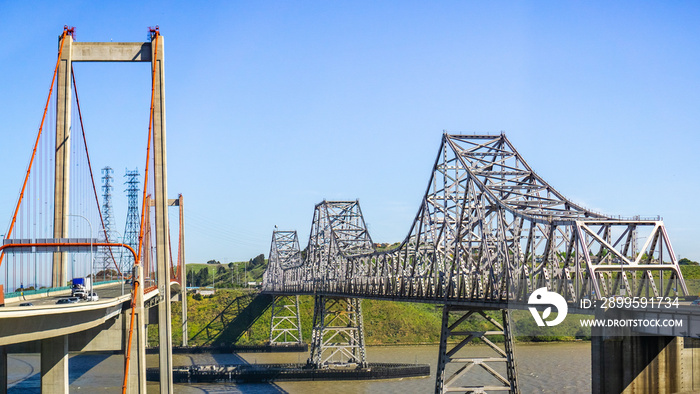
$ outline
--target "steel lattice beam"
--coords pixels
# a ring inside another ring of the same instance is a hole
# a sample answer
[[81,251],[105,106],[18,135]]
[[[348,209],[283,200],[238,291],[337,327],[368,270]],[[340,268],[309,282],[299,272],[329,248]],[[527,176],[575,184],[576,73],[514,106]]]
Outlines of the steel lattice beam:
[[687,289],[662,220],[658,217],[649,219],[612,217],[588,210],[568,200],[533,171],[504,135],[486,136],[449,135],[445,133],[425,195],[408,235],[397,249],[375,253],[357,201],[322,202],[316,206],[306,258],[295,266],[269,268],[263,290],[280,293],[319,293],[348,296],[425,300],[503,302],[525,302],[530,293],[541,286],[560,293],[571,303],[585,297],[596,299],[625,292],[658,296],[687,295]]
[[364,330],[362,316],[361,301],[357,298],[349,298],[317,296],[315,302],[311,348],[309,363],[315,367],[320,368],[335,364],[345,365],[350,364],[356,364],[362,367],[366,366],[366,355],[364,339]]
[[[515,359],[513,348],[513,338],[509,313],[506,309],[501,311],[502,322],[497,321],[484,310],[472,309],[450,305],[445,305],[443,311],[439,358],[436,379],[436,394],[451,392],[472,393],[499,392],[519,393]],[[475,331],[462,328],[461,324],[473,316],[478,317],[490,325],[491,329],[486,331]],[[480,356],[470,355],[475,349],[468,346],[475,340],[480,340],[492,351],[489,356]],[[487,379],[475,379],[479,374],[470,375],[469,385],[464,385],[467,376],[475,365],[480,367],[491,376]],[[488,338],[495,336],[503,336],[503,348]],[[454,365],[457,369],[447,374],[448,365]],[[456,343],[448,343],[449,337],[460,338]],[[455,315],[457,319],[450,319]]]
[[[274,298],[271,310],[270,335],[269,340],[270,344],[302,343],[302,337],[298,296],[293,297],[282,295]],[[263,276],[263,283],[269,285],[270,281],[279,281],[282,277],[278,275],[271,275],[271,273],[280,273],[287,269],[297,267],[301,264],[301,255],[296,231],[281,231],[276,229],[273,233],[268,262],[268,268]]]

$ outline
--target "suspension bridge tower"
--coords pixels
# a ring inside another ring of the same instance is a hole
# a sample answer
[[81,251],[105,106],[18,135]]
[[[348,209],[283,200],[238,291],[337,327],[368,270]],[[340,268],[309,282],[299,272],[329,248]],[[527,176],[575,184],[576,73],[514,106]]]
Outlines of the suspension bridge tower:
[[[171,282],[169,252],[169,231],[167,187],[164,56],[164,40],[157,27],[150,29],[150,42],[74,42],[73,30],[66,27],[58,42],[59,52],[56,73],[56,111],[54,204],[53,217],[53,239],[69,238],[69,209],[71,152],[70,148],[72,107],[72,63],[77,62],[142,62],[150,65],[151,102],[149,132],[149,150],[152,154],[148,161],[154,166],[148,176],[152,190],[152,203],[154,207],[155,263],[157,276],[158,306],[160,393],[173,393],[172,371],[171,294]],[[68,377],[67,335],[45,340],[47,347],[57,349],[50,374],[42,377],[42,387],[52,387],[51,392],[68,392]],[[145,325],[139,312],[136,319],[139,332],[136,340],[140,345],[135,360],[136,366],[130,370],[136,379],[130,379],[134,391],[146,392],[145,377]],[[68,281],[67,252],[53,252],[52,287],[64,286]],[[138,310],[143,311],[143,296],[137,296]]]

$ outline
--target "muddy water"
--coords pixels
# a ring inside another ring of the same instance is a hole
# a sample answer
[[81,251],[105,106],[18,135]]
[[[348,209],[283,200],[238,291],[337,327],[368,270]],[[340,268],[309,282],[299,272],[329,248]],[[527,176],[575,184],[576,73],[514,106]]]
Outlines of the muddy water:
[[[175,392],[180,393],[320,393],[331,392],[335,394],[348,393],[434,393],[435,369],[439,347],[432,345],[396,347],[367,347],[367,358],[370,362],[423,363],[431,365],[431,377],[419,378],[365,381],[282,382],[267,384],[236,384],[232,383],[200,384],[177,384]],[[590,374],[590,342],[539,344],[516,344],[516,353],[519,383],[523,393],[587,393],[591,391]],[[121,392],[123,357],[119,355],[77,354],[71,357],[69,366],[70,391],[90,393],[97,392]],[[305,353],[251,353],[238,355],[210,354],[173,355],[174,365],[258,363],[291,363],[304,362],[309,355]],[[40,393],[39,355],[33,354],[10,354],[8,360],[8,373],[9,393]],[[485,346],[472,346],[466,350],[473,355],[492,355]],[[490,379],[489,375],[475,367],[471,370],[478,375],[466,375],[480,379]],[[152,367],[157,367],[157,355],[148,355],[148,364]],[[158,382],[149,382],[149,392],[158,392]]]

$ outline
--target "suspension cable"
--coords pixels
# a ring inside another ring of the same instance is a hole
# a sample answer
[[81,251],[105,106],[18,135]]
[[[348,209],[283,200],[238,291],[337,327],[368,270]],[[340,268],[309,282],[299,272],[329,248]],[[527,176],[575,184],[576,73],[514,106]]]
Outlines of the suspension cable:
[[[86,137],[80,105],[78,96],[77,87],[72,65],[71,66],[71,75],[75,94],[77,110],[79,118],[86,155],[89,172],[96,203],[97,203],[100,220],[105,238],[108,243],[109,241],[101,209],[99,209],[99,200],[97,192],[89,154],[87,146]],[[120,269],[116,263],[111,247],[108,247],[110,255],[120,277],[121,273]]]
[[129,361],[131,357],[131,353],[134,324],[135,317],[136,303],[136,297],[138,292],[138,288],[139,282],[134,279],[132,279],[134,285],[133,287],[133,291],[131,307],[130,328],[129,330],[127,352],[125,362],[123,385],[122,390],[122,394],[126,394],[127,385],[128,381],[129,367]]
[[[50,88],[42,118],[36,140],[33,148],[32,155],[27,170],[20,194],[13,216],[10,226],[6,235],[5,234],[5,239],[9,239],[12,234],[16,220],[25,191],[31,171],[36,153],[38,144],[41,136],[53,89],[61,59],[63,46],[65,39],[68,34],[73,34],[74,30],[73,28],[68,29],[68,26],[64,26],[64,30],[61,37],[61,43],[58,56],[51,83]],[[0,265],[1,267],[4,256],[4,250],[0,255]]]
[[148,175],[150,157],[151,145],[151,140],[154,110],[155,90],[155,83],[157,60],[158,40],[159,34],[158,30],[155,30],[154,35],[154,43],[155,47],[154,54],[152,72],[152,83],[151,100],[149,118],[147,153],[144,178],[144,187],[141,220],[141,225],[139,237],[139,246],[138,253],[140,258],[142,250],[144,227],[144,223],[146,210],[151,208],[146,206]]

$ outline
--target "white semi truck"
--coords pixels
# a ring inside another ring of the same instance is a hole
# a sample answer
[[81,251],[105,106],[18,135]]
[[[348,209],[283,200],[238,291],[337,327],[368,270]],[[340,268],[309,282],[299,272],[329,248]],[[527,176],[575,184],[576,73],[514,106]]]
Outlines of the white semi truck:
[[74,297],[78,297],[83,299],[87,299],[90,289],[91,281],[91,277],[79,278],[73,278],[72,283],[71,295]]

